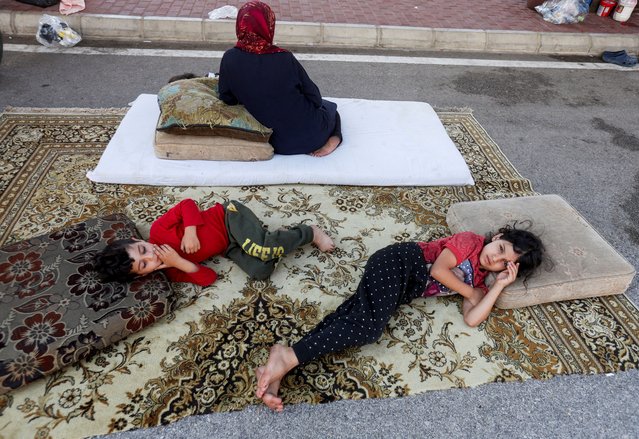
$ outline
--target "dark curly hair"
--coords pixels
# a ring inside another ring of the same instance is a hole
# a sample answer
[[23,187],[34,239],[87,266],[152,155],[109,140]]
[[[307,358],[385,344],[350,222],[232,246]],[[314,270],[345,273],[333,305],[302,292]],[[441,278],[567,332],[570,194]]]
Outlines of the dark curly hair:
[[132,239],[121,239],[108,244],[106,248],[94,255],[92,261],[94,270],[101,276],[104,281],[118,281],[123,282],[131,280],[135,275],[131,272],[134,260],[129,255],[127,251],[127,247],[137,242]]
[[[519,266],[517,277],[523,277],[523,281],[526,286],[528,280],[542,263],[544,259],[545,248],[540,238],[529,230],[532,226],[532,221],[516,221],[511,225],[506,225],[498,230],[497,233],[491,233],[485,236],[485,245],[491,242],[495,235],[501,234],[500,239],[510,242],[513,246],[513,250],[519,255],[517,262]],[[517,224],[522,224],[524,228],[518,228]]]
[[187,79],[191,79],[199,77],[192,73],[183,73],[183,74],[172,76],[168,81],[168,83],[171,83],[180,80]]

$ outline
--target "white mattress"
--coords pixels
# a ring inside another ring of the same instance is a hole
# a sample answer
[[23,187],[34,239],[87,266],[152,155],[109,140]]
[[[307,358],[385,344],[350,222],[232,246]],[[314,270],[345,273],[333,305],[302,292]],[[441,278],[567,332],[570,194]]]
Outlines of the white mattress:
[[334,153],[320,158],[304,155],[287,156],[275,155],[271,160],[254,162],[222,161],[184,161],[159,159],[154,154],[154,135],[159,113],[156,95],[142,94],[133,103],[108,145],[94,170],[87,172],[87,177],[93,182],[131,184],[179,186],[227,186],[285,184],[295,183],[374,186],[473,185],[474,181],[466,163],[447,134],[437,115],[429,104],[417,102],[364,100],[358,99],[326,98],[337,103],[342,122],[343,142]]

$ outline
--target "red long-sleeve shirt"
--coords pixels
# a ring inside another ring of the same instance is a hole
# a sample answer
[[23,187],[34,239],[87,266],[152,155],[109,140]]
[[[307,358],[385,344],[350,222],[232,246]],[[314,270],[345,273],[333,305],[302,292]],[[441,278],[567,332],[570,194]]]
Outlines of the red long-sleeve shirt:
[[[164,271],[172,282],[189,282],[204,286],[212,284],[217,278],[217,273],[213,270],[200,264],[211,257],[221,254],[226,250],[229,244],[228,233],[224,222],[225,212],[223,207],[220,203],[202,212],[192,199],[185,199],[179,203],[153,222],[150,231],[149,242],[157,245],[168,244],[183,258],[198,265],[199,271],[192,273],[186,273],[175,268],[168,268]],[[197,252],[189,254],[185,253],[180,249],[185,227],[196,225],[197,234],[200,244],[200,248]]]

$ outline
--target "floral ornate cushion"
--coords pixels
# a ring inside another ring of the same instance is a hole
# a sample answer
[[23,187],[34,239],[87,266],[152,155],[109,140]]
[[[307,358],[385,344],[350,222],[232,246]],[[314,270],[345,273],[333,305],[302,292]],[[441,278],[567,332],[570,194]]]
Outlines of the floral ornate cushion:
[[218,98],[218,80],[214,78],[195,78],[176,81],[166,85],[158,92],[158,101],[161,113],[158,121],[157,130],[175,134],[203,135],[228,137],[258,142],[268,142],[272,131],[260,123],[241,105],[227,105]]
[[536,196],[464,202],[451,205],[447,215],[447,223],[452,233],[469,230],[484,234],[516,220],[529,220],[533,223],[531,231],[540,235],[546,249],[546,254],[555,265],[552,271],[539,270],[537,274],[529,279],[526,287],[520,279],[506,288],[497,299],[496,304],[499,308],[515,308],[549,302],[625,293],[635,274],[635,269],[571,206],[560,195],[541,195]]
[[91,267],[91,257],[112,240],[140,236],[134,225],[125,215],[118,214],[105,217],[91,219],[56,232],[15,243],[0,249],[0,394],[5,393],[75,362],[156,321],[167,313],[173,296],[171,287],[163,273],[157,272],[128,284],[101,282]]

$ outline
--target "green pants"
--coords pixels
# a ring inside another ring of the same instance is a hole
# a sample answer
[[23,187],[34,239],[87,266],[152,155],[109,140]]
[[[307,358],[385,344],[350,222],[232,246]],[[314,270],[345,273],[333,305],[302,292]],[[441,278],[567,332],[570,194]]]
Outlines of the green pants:
[[252,278],[260,280],[268,278],[275,268],[281,257],[301,246],[313,241],[313,229],[309,226],[301,224],[286,229],[282,228],[274,231],[269,231],[264,228],[263,224],[251,210],[237,201],[232,200],[225,206],[225,222],[229,238],[229,245],[224,255],[233,261]]

